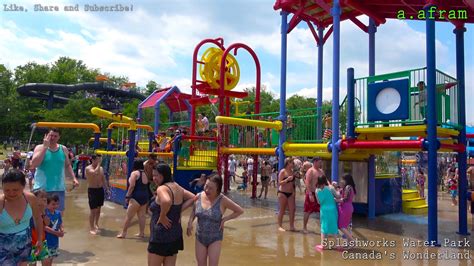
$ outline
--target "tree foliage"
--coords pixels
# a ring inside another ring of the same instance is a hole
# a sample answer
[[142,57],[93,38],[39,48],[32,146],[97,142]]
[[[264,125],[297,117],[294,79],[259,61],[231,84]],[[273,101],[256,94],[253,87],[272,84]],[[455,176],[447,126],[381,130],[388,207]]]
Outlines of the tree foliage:
[[[100,100],[96,98],[84,98],[82,99],[72,99],[61,109],[46,110],[44,109],[40,111],[41,115],[45,121],[54,122],[63,122],[86,123],[93,123],[100,126],[104,135],[109,121],[103,121],[99,118],[91,114],[90,109],[99,105]],[[90,137],[93,137],[93,132],[89,129],[61,129],[61,140],[63,143],[74,144],[82,144],[87,143]]]
[[[95,106],[100,106],[100,100],[81,91],[70,98],[69,103],[60,108],[49,111],[45,108],[46,103],[30,98],[20,97],[15,89],[19,86],[28,83],[48,83],[71,84],[86,82],[94,82],[97,75],[101,74],[100,70],[88,67],[83,61],[66,57],[62,57],[50,64],[40,64],[31,62],[18,66],[12,72],[3,65],[0,65],[0,109],[0,140],[13,136],[18,139],[27,139],[30,132],[30,126],[33,122],[44,121],[79,122],[87,122],[100,124],[104,135],[106,133],[105,129],[111,121],[102,120],[90,114],[90,109]],[[260,96],[260,113],[274,113],[273,117],[279,116],[280,99],[262,85]],[[314,114],[316,106],[315,99],[297,95],[293,95],[286,100],[287,110],[306,109],[301,115]],[[91,130],[82,130],[73,129],[63,130],[62,139],[63,143],[72,144],[85,144],[92,135]],[[255,86],[245,89],[249,96],[241,100],[251,102],[247,105],[240,105],[239,113],[255,112]],[[122,114],[137,119],[139,100],[132,100],[123,104]],[[212,123],[218,112],[218,104],[212,104],[197,107],[196,113],[205,113]],[[147,108],[142,111],[142,118],[140,123],[154,126],[154,108]],[[133,88],[148,96],[162,86],[151,79],[144,88]],[[127,76],[115,76],[105,73],[110,78],[107,82],[117,87],[130,81]],[[169,111],[163,103],[160,107],[160,123],[166,123],[169,119]],[[331,110],[331,101],[323,102],[322,112],[323,114]],[[179,115],[175,115],[174,120],[188,120],[186,111]],[[340,117],[341,125],[345,129],[345,111],[341,110]],[[235,105],[231,106],[231,115],[235,115]],[[41,134],[35,134],[36,140],[41,140]]]
[[[85,92],[80,92],[72,96],[70,102],[61,108],[50,111],[45,110],[46,103],[29,97],[21,97],[17,92],[17,87],[29,83],[47,83],[70,84],[85,82],[94,82],[96,76],[100,73],[98,69],[89,68],[83,61],[66,57],[62,57],[50,64],[39,64],[35,62],[30,62],[15,68],[13,72],[7,69],[4,65],[0,65],[0,95],[2,99],[0,102],[0,127],[3,129],[0,132],[0,139],[7,139],[11,137],[18,139],[27,139],[30,132],[30,125],[35,122],[42,121],[94,122],[96,118],[91,115],[90,110],[92,106],[100,106],[98,99],[90,98],[86,98]],[[91,135],[89,131],[87,134],[76,133],[67,131],[62,141],[71,141],[76,144],[79,141],[83,141]],[[35,134],[34,138],[40,140],[42,136]],[[119,79],[112,76],[113,80]]]

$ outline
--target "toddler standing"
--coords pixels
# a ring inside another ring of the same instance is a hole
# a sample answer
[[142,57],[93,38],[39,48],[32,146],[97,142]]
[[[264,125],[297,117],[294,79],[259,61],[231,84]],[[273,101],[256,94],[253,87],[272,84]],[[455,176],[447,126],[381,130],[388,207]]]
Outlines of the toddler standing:
[[64,235],[61,213],[58,209],[59,207],[59,196],[55,194],[48,196],[47,201],[47,207],[45,211],[45,215],[50,219],[49,225],[45,226],[46,238],[48,248],[50,252],[50,257],[43,261],[43,265],[49,266],[53,264],[53,259],[59,255],[58,251],[59,245],[59,237],[63,237]]

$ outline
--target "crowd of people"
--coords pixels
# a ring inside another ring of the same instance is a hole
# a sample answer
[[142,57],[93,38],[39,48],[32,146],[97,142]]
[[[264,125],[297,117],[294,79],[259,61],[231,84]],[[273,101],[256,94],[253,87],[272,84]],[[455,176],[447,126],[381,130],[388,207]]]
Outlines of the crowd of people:
[[[456,162],[451,158],[440,157],[438,163],[438,171],[437,182],[439,191],[448,193],[451,196],[452,206],[457,206],[458,202],[457,197],[458,197],[459,177],[459,170]],[[425,194],[427,178],[427,171],[421,166],[403,166],[401,169],[402,187],[406,189],[417,189],[420,198],[425,198]],[[468,190],[474,191],[474,166],[469,166],[467,172]]]
[[[197,190],[188,191],[174,181],[170,166],[157,160],[156,156],[150,155],[146,161],[136,158],[128,181],[129,185],[125,195],[127,207],[122,229],[116,238],[125,239],[132,221],[137,215],[139,228],[136,237],[145,238],[147,212],[151,215],[147,258],[149,265],[176,265],[177,255],[184,247],[181,223],[183,210],[191,208],[186,230],[188,237],[193,235],[194,221],[197,220],[195,235],[195,255],[198,265],[218,265],[221,251],[225,223],[242,215],[244,210],[230,198],[222,194],[223,180],[220,175],[214,172],[209,175],[202,174],[189,184]],[[80,185],[72,168],[70,152],[64,145],[59,144],[60,132],[56,129],[52,129],[44,136],[43,143],[35,147],[26,163],[26,174],[33,176],[32,193],[26,191],[27,176],[17,162],[5,171],[2,181],[3,193],[0,197],[0,264],[24,265],[29,262],[41,261],[45,265],[51,265],[58,255],[59,239],[64,236],[64,226],[62,218],[65,212],[66,188],[65,178],[72,178],[73,187]],[[277,157],[237,157],[230,155],[228,163],[228,170],[234,183],[240,183],[237,190],[246,190],[256,168],[260,176],[261,190],[257,198],[267,200],[269,187],[277,188],[278,213],[277,218],[277,231],[300,231],[295,227],[296,197],[298,188],[304,195],[303,233],[308,233],[308,223],[312,214],[319,214],[321,242],[314,248],[318,251],[331,249],[334,245],[329,244],[332,238],[344,237],[345,241],[332,240],[332,243],[344,243],[335,246],[336,250],[353,248],[352,222],[353,200],[357,192],[352,175],[344,174],[338,183],[330,181],[322,167],[322,158],[316,157],[311,159],[291,157],[285,159],[283,168],[279,171]],[[89,231],[91,235],[100,235],[100,213],[106,196],[110,191],[101,162],[101,155],[92,155],[90,164],[85,171],[90,212],[89,219]],[[452,164],[447,170],[446,186],[453,197],[454,205],[457,192],[457,169]],[[425,177],[421,169],[416,178],[422,196]],[[289,217],[289,229],[284,229],[283,218],[287,212]],[[474,177],[474,167],[469,167],[468,175]],[[241,175],[237,175],[238,167],[242,167]]]
[[[300,160],[299,158],[285,158],[284,167],[279,173],[278,178],[278,200],[279,204],[278,221],[278,231],[287,231],[283,227],[283,217],[288,208],[289,220],[289,231],[297,231],[294,224],[296,207],[296,181],[300,175],[304,176],[305,189],[304,210],[303,233],[308,233],[307,226],[311,213],[319,213],[320,226],[321,230],[321,244],[316,246],[316,250],[330,249],[332,245],[328,244],[328,237],[338,237],[340,230],[348,241],[342,246],[338,246],[335,248],[351,248],[354,240],[350,229],[353,210],[352,202],[356,191],[355,184],[351,175],[345,174],[341,179],[340,183],[330,182],[326,176],[322,168],[322,160],[318,157],[313,158],[311,162],[307,161],[303,162],[300,168],[296,162]],[[334,241],[334,243],[343,243],[339,242]]]
[[24,265],[28,262],[41,261],[43,265],[52,265],[54,258],[58,256],[59,238],[65,236],[62,221],[62,216],[65,210],[65,176],[70,177],[73,181],[73,186],[77,186],[79,183],[72,169],[71,162],[69,156],[69,150],[64,146],[58,143],[60,136],[59,130],[53,128],[44,136],[43,144],[36,146],[26,167],[29,175],[34,175],[33,193],[25,192],[26,176],[20,165],[12,165],[12,169],[4,170],[2,181],[3,194],[0,198],[2,208],[0,212],[0,260],[0,265]]
[[[192,207],[188,225],[187,234],[191,236],[193,222],[197,217],[198,223],[196,234],[196,259],[199,265],[217,265],[219,261],[221,245],[224,233],[224,224],[228,221],[236,218],[243,213],[243,208],[221,193],[223,181],[221,177],[215,173],[201,178],[202,191],[196,195],[174,182],[170,166],[162,162],[157,161],[156,156],[151,155],[146,162],[136,158],[130,179],[126,197],[128,207],[122,231],[116,238],[126,238],[129,225],[136,213],[139,223],[139,233],[135,236],[145,238],[146,212],[151,213],[148,253],[148,265],[176,265],[177,255],[183,248],[183,233],[181,227],[181,214],[186,209]],[[26,169],[30,172],[34,171],[34,181],[31,193],[26,190],[26,174],[18,167],[6,168],[2,180],[3,193],[0,197],[0,265],[25,265],[39,261],[44,265],[52,265],[54,258],[58,256],[59,238],[64,236],[64,227],[62,219],[65,209],[65,177],[71,177],[74,187],[79,184],[71,165],[69,151],[65,146],[58,143],[60,136],[59,130],[51,129],[45,136],[41,145],[36,146]],[[87,181],[90,212],[89,219],[89,234],[96,235],[100,233],[99,221],[101,208],[109,189],[101,163],[101,155],[92,155],[90,165],[86,167],[85,174]],[[151,182],[156,189],[150,190]],[[231,211],[227,216],[226,210]],[[209,225],[214,225],[210,230]]]

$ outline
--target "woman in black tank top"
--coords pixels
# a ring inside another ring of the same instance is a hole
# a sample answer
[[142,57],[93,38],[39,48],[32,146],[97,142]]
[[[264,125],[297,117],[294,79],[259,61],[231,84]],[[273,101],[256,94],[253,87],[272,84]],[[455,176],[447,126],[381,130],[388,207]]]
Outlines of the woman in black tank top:
[[158,186],[156,193],[156,198],[150,203],[150,210],[152,214],[150,225],[150,231],[151,233],[148,248],[148,265],[176,265],[177,255],[178,251],[184,249],[181,222],[181,212],[192,205],[194,201],[194,194],[184,189],[173,181],[170,167],[165,164],[159,164],[153,171],[153,180]]

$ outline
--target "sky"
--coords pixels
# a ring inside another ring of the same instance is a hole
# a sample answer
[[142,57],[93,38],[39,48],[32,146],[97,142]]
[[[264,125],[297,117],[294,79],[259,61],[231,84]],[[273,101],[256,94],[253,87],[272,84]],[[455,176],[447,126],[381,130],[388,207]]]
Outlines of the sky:
[[[192,73],[192,57],[195,46],[203,39],[223,37],[226,46],[238,42],[246,44],[256,52],[261,66],[262,83],[268,91],[279,97],[280,80],[281,40],[280,29],[281,17],[279,12],[273,9],[274,0],[189,0],[83,1],[11,0],[28,11],[24,12],[4,11],[4,5],[0,4],[0,63],[11,69],[28,62],[51,63],[63,56],[81,60],[88,66],[116,76],[128,76],[131,82],[135,82],[140,86],[145,86],[151,79],[164,86],[177,85],[182,91],[190,92]],[[425,23],[418,21],[389,20],[379,27],[376,34],[376,74],[386,73],[422,67],[426,66],[425,43]],[[315,40],[305,23],[301,23],[288,36],[287,91],[287,98],[296,94],[316,98],[317,66],[317,48]],[[346,93],[346,68],[354,67],[356,77],[368,77],[368,35],[348,20],[341,24],[341,56],[340,81],[341,101]],[[456,77],[454,26],[448,22],[436,23],[437,69]],[[468,25],[465,36],[466,88],[466,99],[474,99],[474,25]],[[242,50],[236,56],[240,66],[241,74],[237,90],[255,85],[255,65],[250,55]],[[323,100],[330,100],[332,91],[332,35],[324,45],[323,90]],[[85,4],[107,5],[121,4],[130,8],[133,4],[133,12],[85,12]],[[38,1],[43,6],[53,5],[58,7],[60,11],[33,11]],[[474,105],[467,103],[467,124],[474,124]],[[79,11],[64,11],[64,6],[74,6],[78,4]],[[369,18],[361,16],[360,20],[366,24]],[[207,46],[200,50],[200,55],[206,50]]]

